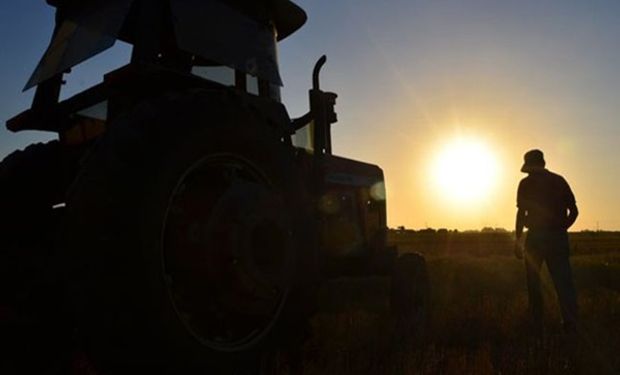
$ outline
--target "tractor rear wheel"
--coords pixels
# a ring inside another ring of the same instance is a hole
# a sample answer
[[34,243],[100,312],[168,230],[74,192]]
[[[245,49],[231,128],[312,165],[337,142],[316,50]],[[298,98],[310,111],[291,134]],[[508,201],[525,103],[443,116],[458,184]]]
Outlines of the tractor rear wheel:
[[396,321],[399,334],[404,335],[408,338],[421,338],[424,333],[428,317],[430,283],[428,277],[426,262],[422,255],[415,253],[406,253],[395,259],[391,280],[391,288],[390,303],[391,309]]
[[264,122],[232,95],[219,92],[197,91],[166,96],[141,104],[130,114],[112,124],[87,162],[70,195],[64,240],[68,268],[67,273],[79,330],[90,356],[103,371],[155,369],[174,374],[209,370],[219,373],[245,373],[248,366],[253,367],[262,352],[270,350],[286,336],[295,335],[301,320],[291,302],[300,283],[300,265],[308,262],[313,251],[308,200],[294,164],[293,150],[270,124]]

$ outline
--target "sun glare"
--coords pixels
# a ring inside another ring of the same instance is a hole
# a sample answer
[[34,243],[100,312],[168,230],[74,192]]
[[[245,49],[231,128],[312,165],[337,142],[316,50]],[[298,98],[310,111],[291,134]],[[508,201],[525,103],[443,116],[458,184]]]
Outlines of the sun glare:
[[437,154],[432,167],[432,175],[435,189],[442,199],[455,203],[471,205],[483,202],[491,193],[498,180],[498,165],[496,157],[485,143],[477,139],[471,138],[457,138],[444,145]]

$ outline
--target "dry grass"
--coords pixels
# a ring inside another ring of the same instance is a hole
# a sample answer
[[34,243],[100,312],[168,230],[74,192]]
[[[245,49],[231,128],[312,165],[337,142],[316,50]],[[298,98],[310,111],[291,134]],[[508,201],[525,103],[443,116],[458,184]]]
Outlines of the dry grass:
[[566,336],[559,327],[559,312],[552,285],[546,276],[546,319],[547,333],[542,343],[537,344],[528,333],[526,322],[527,302],[523,267],[521,263],[509,256],[473,256],[461,252],[456,255],[426,255],[432,285],[431,314],[423,339],[412,341],[408,335],[404,337],[390,315],[387,300],[388,278],[344,279],[335,280],[324,288],[321,298],[323,310],[312,321],[314,336],[305,346],[303,354],[304,374],[400,374],[553,374],[576,373],[609,374],[620,373],[620,251],[574,256],[572,260],[578,290],[582,324],[576,336]]

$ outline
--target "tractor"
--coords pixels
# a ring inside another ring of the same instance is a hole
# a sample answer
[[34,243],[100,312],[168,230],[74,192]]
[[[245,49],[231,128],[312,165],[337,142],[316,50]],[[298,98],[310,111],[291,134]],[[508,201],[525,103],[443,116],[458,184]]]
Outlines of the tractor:
[[[308,114],[292,120],[280,98],[281,79],[277,59],[277,43],[298,30],[306,21],[306,12],[288,0],[47,0],[56,10],[56,24],[50,44],[25,88],[36,88],[31,108],[7,121],[10,131],[34,130],[57,133],[57,140],[31,145],[6,157],[0,165],[0,227],[2,231],[0,261],[0,341],[7,346],[0,364],[1,373],[201,373],[256,373],[279,348],[299,346],[307,334],[307,321],[317,310],[317,290],[334,277],[392,276],[391,301],[394,313],[407,321],[424,314],[428,285],[424,259],[415,253],[398,256],[397,249],[387,245],[386,199],[382,169],[332,154],[331,127],[336,121],[336,94],[321,90],[320,72],[327,59],[323,56],[315,66]],[[104,75],[102,82],[62,101],[60,92],[73,67],[112,47],[118,39],[132,46],[129,63]]]

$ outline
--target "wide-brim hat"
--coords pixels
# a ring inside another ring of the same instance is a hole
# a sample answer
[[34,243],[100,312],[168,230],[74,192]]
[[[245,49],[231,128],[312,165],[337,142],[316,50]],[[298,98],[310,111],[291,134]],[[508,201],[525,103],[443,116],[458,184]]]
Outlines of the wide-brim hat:
[[545,167],[546,163],[544,159],[544,155],[542,151],[537,149],[534,149],[529,151],[524,154],[524,163],[521,169],[521,172],[528,173],[543,170]]

